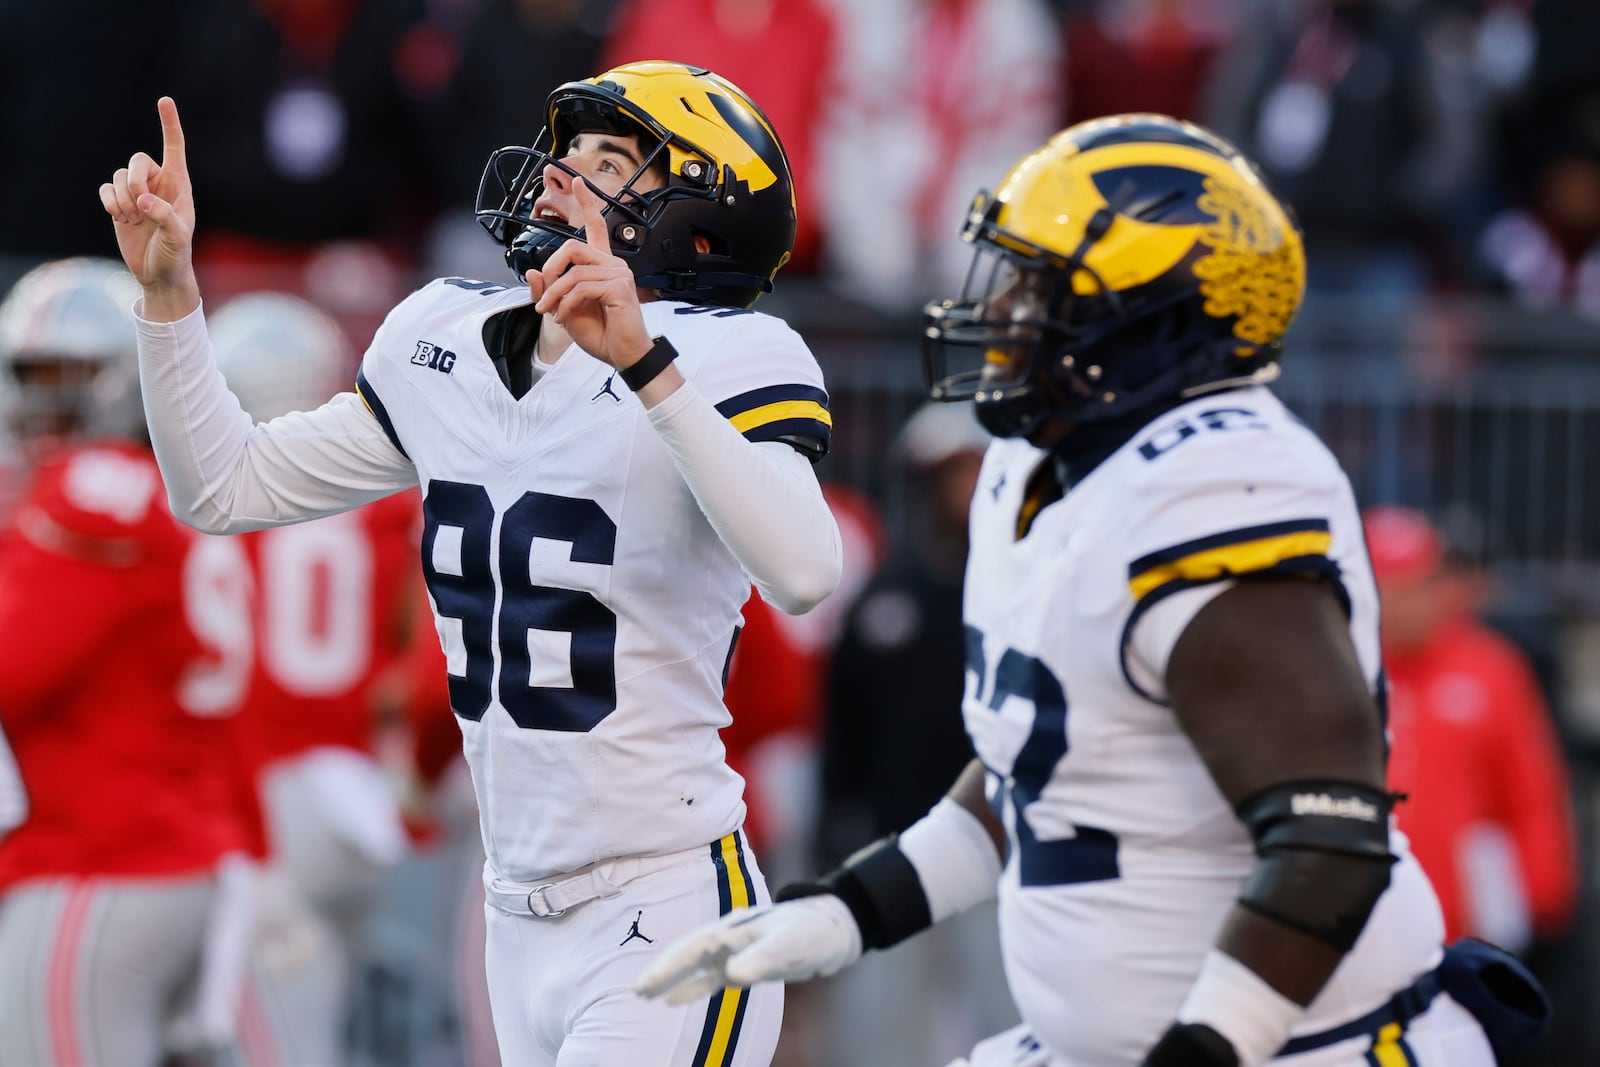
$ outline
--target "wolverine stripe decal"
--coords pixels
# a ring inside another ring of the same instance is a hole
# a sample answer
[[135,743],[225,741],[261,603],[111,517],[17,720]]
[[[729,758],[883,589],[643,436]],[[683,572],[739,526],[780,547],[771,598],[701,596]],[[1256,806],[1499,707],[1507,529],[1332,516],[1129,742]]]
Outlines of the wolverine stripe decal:
[[409,459],[409,455],[399,439],[389,415],[386,409],[362,371],[358,370],[356,381],[356,389],[364,404],[379,423],[388,438],[401,453]]
[[1327,520],[1309,519],[1248,527],[1181,544],[1142,557],[1129,565],[1129,584],[1135,601],[1170,582],[1179,581],[1195,583],[1278,568],[1291,559],[1325,557],[1332,540]]
[[1365,1056],[1367,1067],[1417,1067],[1418,1061],[1410,1047],[1403,1037],[1403,1026],[1398,1023],[1391,1023],[1381,1029],[1372,1048]]
[[[711,997],[700,1041],[693,1060],[693,1067],[727,1067],[732,1063],[749,996],[749,990],[730,986]],[[736,832],[710,844],[710,850],[717,877],[720,913],[724,915],[735,909],[748,907],[755,903],[754,885],[745,861],[741,836]]]
[[825,454],[829,442],[832,422],[826,391],[812,387],[793,384],[766,387],[743,393],[718,403],[715,408],[751,441],[775,440],[787,436],[808,436],[821,440]]

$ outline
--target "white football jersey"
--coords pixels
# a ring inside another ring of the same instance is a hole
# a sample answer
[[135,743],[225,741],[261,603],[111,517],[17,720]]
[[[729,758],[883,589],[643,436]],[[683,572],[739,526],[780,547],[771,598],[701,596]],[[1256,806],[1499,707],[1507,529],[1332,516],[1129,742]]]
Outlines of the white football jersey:
[[[529,302],[527,288],[443,278],[412,295],[389,315],[364,359],[357,389],[392,440],[415,463],[424,495],[423,566],[448,667],[450,691],[475,785],[488,863],[501,878],[528,883],[606,858],[701,847],[737,829],[744,818],[743,780],[727,766],[718,731],[731,721],[721,699],[724,678],[750,579],[707,521],[639,402],[605,364],[573,347],[519,400],[503,385],[485,349],[481,328],[490,315]],[[778,319],[749,311],[650,301],[642,306],[646,327],[674,344],[682,372],[749,440],[768,441],[796,433],[828,441],[829,421],[820,369],[799,336]]]
[[[1172,1021],[1255,862],[1252,842],[1162,698],[1166,652],[1206,597],[1185,590],[1220,589],[1232,574],[1307,573],[1329,577],[1349,604],[1350,636],[1375,693],[1382,693],[1376,592],[1353,494],[1333,455],[1266,390],[1259,387],[1201,397],[1158,417],[1036,517],[1023,537],[1016,536],[1027,483],[1047,454],[1019,440],[996,441],[986,455],[971,514],[972,547],[964,586],[969,666],[963,716],[1012,842],[1000,889],[1001,927],[1008,977],[1023,1017],[1057,1055],[1074,1064],[1135,1064]],[[1443,930],[1436,898],[1397,830],[1391,847],[1401,859],[1370,923],[1294,1033],[1315,1033],[1372,1010],[1439,961]],[[1139,655],[1140,623],[1158,619],[1168,635],[1155,665]]]

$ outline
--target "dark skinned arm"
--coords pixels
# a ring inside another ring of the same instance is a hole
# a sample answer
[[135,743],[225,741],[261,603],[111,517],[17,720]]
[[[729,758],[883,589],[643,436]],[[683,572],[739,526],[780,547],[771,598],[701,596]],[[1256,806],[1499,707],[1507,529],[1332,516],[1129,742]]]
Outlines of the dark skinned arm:
[[[1242,581],[1204,606],[1179,637],[1168,662],[1166,684],[1173,711],[1224,796],[1232,805],[1268,787],[1300,779],[1334,779],[1385,788],[1384,741],[1379,713],[1349,637],[1347,617],[1332,587],[1315,579],[1280,578]],[[1300,931],[1237,905],[1224,924],[1216,947],[1248,967],[1286,997],[1303,1006],[1313,1001],[1343,957],[1337,949]]]
[[981,762],[975,757],[963,770],[947,793],[947,797],[971,812],[982,824],[995,845],[996,851],[1003,861],[1007,853],[1007,836],[1003,825],[987,799],[984,788],[986,773]]

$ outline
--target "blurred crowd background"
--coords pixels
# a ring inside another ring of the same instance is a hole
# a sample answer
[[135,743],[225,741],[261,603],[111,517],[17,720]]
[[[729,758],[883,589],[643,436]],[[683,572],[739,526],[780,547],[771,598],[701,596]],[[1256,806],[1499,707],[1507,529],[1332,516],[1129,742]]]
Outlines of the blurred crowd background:
[[[751,604],[729,687],[731,754],[751,781],[752,833],[773,883],[808,874],[923,813],[968,757],[959,719],[964,516],[984,438],[964,409],[922,409],[917,314],[924,300],[956,293],[968,260],[957,231],[969,198],[1059,126],[1108,113],[1150,109],[1202,122],[1238,143],[1299,213],[1310,261],[1306,308],[1290,337],[1280,393],[1336,450],[1356,485],[1384,592],[1396,787],[1412,794],[1399,815],[1440,889],[1453,932],[1486,935],[1520,951],[1551,986],[1558,1023],[1531,1065],[1569,1067],[1600,1062],[1600,918],[1595,877],[1600,719],[1600,8],[1590,0],[210,0],[0,2],[0,142],[13,147],[0,183],[0,292],[44,260],[117,254],[96,190],[136,150],[159,151],[158,95],[175,96],[184,122],[198,214],[197,265],[209,312],[261,291],[297,296],[339,330],[344,382],[384,313],[412,288],[443,274],[512,281],[472,213],[482,167],[496,146],[533,143],[550,89],[625,61],[663,57],[710,67],[746,89],[777,125],[794,167],[801,217],[797,252],[760,308],[789,319],[816,351],[831,388],[835,451],[819,468],[847,538],[847,581],[818,613],[792,620]],[[388,669],[352,700],[365,727],[331,743],[367,753],[393,788],[406,831],[359,891],[327,906],[344,932],[339,1053],[352,1065],[492,1065],[475,943],[476,827],[437,662],[400,634]],[[1011,1022],[989,913],[925,935],[831,982],[791,991],[782,1065],[936,1065]],[[281,338],[250,358],[298,375]],[[386,570],[414,584],[414,554]],[[416,591],[395,617],[426,610]]]

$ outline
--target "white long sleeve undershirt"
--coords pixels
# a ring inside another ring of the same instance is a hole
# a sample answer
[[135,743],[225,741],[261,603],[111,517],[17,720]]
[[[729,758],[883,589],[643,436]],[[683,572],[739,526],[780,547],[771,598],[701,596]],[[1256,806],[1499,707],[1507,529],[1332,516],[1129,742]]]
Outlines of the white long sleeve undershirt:
[[[216,368],[201,307],[171,324],[137,319],[141,384],[150,436],[175,516],[208,533],[234,533],[314,519],[353,508],[417,484],[417,471],[354,392],[341,394],[317,409],[253,425]],[[750,443],[689,382],[647,413],[706,517],[766,600],[787,613],[804,613],[834,589],[843,566],[838,528],[807,459],[782,442]]]
[[821,602],[837,585],[843,569],[841,537],[809,460],[783,442],[750,443],[694,386],[690,380],[646,413],[710,524],[744,568],[765,600],[788,614],[802,614]]

